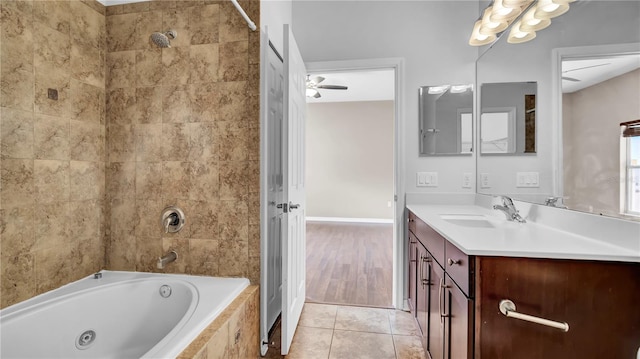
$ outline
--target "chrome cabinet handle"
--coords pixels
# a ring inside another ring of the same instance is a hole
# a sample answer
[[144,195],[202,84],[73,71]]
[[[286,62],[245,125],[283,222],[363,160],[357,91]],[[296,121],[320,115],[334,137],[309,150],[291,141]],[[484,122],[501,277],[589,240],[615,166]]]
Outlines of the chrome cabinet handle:
[[462,264],[461,263],[461,260],[454,260],[450,258],[448,258],[448,262],[449,266],[458,265]]
[[559,329],[568,333],[569,327],[568,323],[564,322],[559,322],[524,314],[516,312],[516,306],[512,301],[507,299],[502,299],[499,305],[500,312],[506,316],[510,318],[518,319],[535,323]]
[[441,279],[440,290],[439,307],[441,323],[443,322],[444,318],[448,317],[451,315],[444,313],[444,309],[446,305],[445,300],[446,292],[444,289],[450,288],[444,282],[444,278]]
[[[431,261],[431,259],[427,256],[425,256],[421,258],[423,265],[422,270],[421,277],[423,277],[424,273],[424,263],[430,263]],[[428,279],[422,278],[421,283],[422,283],[423,289],[425,285],[431,285],[430,280]]]
[[419,268],[418,269],[420,273],[420,283],[422,283],[423,288],[424,286],[424,279],[423,275],[424,273],[423,269],[424,261],[423,262],[424,257],[425,256],[421,255],[420,258]]

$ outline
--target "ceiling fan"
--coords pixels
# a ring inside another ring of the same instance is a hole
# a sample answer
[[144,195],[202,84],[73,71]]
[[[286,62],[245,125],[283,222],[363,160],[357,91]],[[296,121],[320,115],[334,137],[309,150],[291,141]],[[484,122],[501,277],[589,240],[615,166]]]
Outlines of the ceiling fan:
[[[609,65],[612,63],[600,63],[602,64],[598,64],[572,69],[562,71],[562,75],[569,72],[587,69],[597,67]],[[562,80],[564,80],[574,82],[579,82],[582,80],[566,76],[562,76]]]
[[319,84],[325,80],[325,78],[321,76],[315,76],[312,78],[307,74],[306,85],[306,97],[320,98],[321,95],[318,89],[337,90],[347,90],[348,88],[347,86],[335,85],[321,85]]

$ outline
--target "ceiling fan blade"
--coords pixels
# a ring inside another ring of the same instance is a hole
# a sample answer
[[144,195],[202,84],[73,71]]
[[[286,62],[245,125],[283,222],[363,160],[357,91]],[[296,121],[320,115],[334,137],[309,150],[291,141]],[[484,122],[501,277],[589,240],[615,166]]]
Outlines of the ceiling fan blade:
[[317,85],[318,84],[325,80],[325,78],[321,76],[315,76],[312,78],[310,78],[310,82]]
[[562,71],[562,73],[566,73],[585,69],[598,67],[603,66],[611,65],[611,63],[602,63],[600,64],[592,65],[579,68]]
[[348,88],[347,86],[333,85],[320,85],[316,87],[322,89],[343,90],[347,90]]
[[573,82],[580,82],[581,80],[569,77],[563,76],[562,79],[565,80]]

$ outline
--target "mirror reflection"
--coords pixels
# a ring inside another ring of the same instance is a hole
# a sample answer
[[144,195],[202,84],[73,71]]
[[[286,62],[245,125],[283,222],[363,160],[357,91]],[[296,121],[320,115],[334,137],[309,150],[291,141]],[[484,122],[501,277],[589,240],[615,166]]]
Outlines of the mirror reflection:
[[481,85],[480,143],[480,153],[484,155],[493,154],[513,155],[522,154],[532,154],[536,152],[536,124],[536,96],[537,86],[536,82],[515,82],[513,83],[485,83]]
[[629,54],[602,54],[595,56],[567,56],[562,58],[561,71],[562,75],[562,117],[564,177],[563,183],[564,191],[563,196],[565,204],[570,208],[588,212],[595,212],[606,215],[623,217],[640,215],[640,119],[640,90],[640,53]]
[[472,155],[472,129],[473,85],[469,84],[458,85],[423,86],[419,88],[420,154],[424,156],[447,155]]
[[[485,153],[486,144],[477,158],[477,173],[478,193],[494,195],[508,195],[515,199],[602,215],[635,220],[640,220],[638,209],[640,184],[637,148],[638,136],[624,135],[639,132],[636,121],[640,119],[640,73],[638,60],[628,60],[635,64],[622,72],[612,71],[616,61],[640,52],[640,1],[603,1],[596,0],[570,3],[572,8],[529,42],[510,45],[504,35],[483,52],[476,62],[476,83],[480,85],[477,110],[478,115],[485,109],[482,84],[526,82],[533,81],[537,82],[535,113],[535,156],[498,156]],[[585,71],[591,71],[600,78],[593,82],[580,74]],[[491,136],[493,140],[508,136],[510,132],[504,131]],[[600,59],[612,65],[584,62],[584,60]],[[508,151],[510,143],[502,141],[500,151]]]

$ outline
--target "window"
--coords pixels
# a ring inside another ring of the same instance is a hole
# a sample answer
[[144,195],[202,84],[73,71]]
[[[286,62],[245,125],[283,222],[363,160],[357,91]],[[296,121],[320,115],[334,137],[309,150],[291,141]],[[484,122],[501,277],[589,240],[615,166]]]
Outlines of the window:
[[490,153],[515,153],[515,108],[491,108],[489,109],[483,109],[481,116],[481,153],[485,154]]
[[621,181],[621,209],[624,214],[636,216],[640,216],[640,120],[620,124],[623,126],[621,146],[622,145],[621,153],[622,159],[621,163],[623,167],[621,169],[623,181]]

